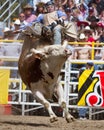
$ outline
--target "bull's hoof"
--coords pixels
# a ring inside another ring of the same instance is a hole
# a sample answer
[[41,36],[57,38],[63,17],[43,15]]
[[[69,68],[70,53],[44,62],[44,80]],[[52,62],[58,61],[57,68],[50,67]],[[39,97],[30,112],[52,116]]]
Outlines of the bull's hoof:
[[75,121],[75,119],[72,115],[71,117],[66,117],[67,124],[68,123]]
[[53,117],[51,118],[50,119],[51,124],[52,123],[58,121],[58,118],[57,117]]

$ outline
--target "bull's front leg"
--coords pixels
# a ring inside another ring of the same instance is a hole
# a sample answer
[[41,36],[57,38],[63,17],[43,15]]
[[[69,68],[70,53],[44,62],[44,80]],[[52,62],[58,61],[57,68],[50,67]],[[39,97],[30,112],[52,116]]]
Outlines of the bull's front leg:
[[41,92],[37,91],[36,91],[35,95],[37,99],[40,103],[44,105],[44,106],[48,111],[50,118],[50,122],[52,123],[58,120],[57,117],[53,111],[51,107],[51,105],[45,98]]
[[66,103],[64,99],[64,93],[63,88],[61,84],[62,83],[58,83],[56,86],[56,91],[58,98],[59,105],[60,105],[63,110],[64,114],[65,114],[65,118],[68,123],[72,121],[74,121],[74,117],[68,112],[68,107],[67,109]]

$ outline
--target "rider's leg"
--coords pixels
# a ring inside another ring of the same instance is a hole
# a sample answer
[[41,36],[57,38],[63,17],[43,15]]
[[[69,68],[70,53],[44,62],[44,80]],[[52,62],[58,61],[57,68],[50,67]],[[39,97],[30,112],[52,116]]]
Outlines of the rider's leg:
[[53,38],[54,42],[53,40],[54,44],[61,44],[61,39],[62,41],[61,34],[62,26],[61,25],[57,25],[53,30],[54,37]]

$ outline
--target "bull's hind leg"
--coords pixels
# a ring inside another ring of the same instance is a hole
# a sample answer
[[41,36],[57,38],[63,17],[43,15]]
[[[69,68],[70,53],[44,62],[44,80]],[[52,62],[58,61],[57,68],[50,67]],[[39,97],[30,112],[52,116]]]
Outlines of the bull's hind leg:
[[44,105],[44,106],[48,111],[50,118],[50,122],[52,123],[58,120],[57,117],[53,111],[51,107],[51,105],[45,98],[42,94],[41,92],[37,91],[35,95],[37,99],[40,103]]
[[74,120],[74,118],[68,111],[68,107],[67,109],[66,103],[64,99],[64,95],[63,88],[61,84],[62,83],[59,83],[56,88],[57,93],[58,97],[59,104],[63,110],[64,114],[65,114],[65,118],[68,123]]

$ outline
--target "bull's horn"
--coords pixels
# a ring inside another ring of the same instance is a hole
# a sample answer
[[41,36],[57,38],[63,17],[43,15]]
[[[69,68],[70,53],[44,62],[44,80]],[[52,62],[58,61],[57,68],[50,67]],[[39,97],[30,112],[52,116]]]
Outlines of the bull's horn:
[[68,45],[68,41],[66,40],[64,40],[63,43],[63,45],[61,46],[66,47]]

